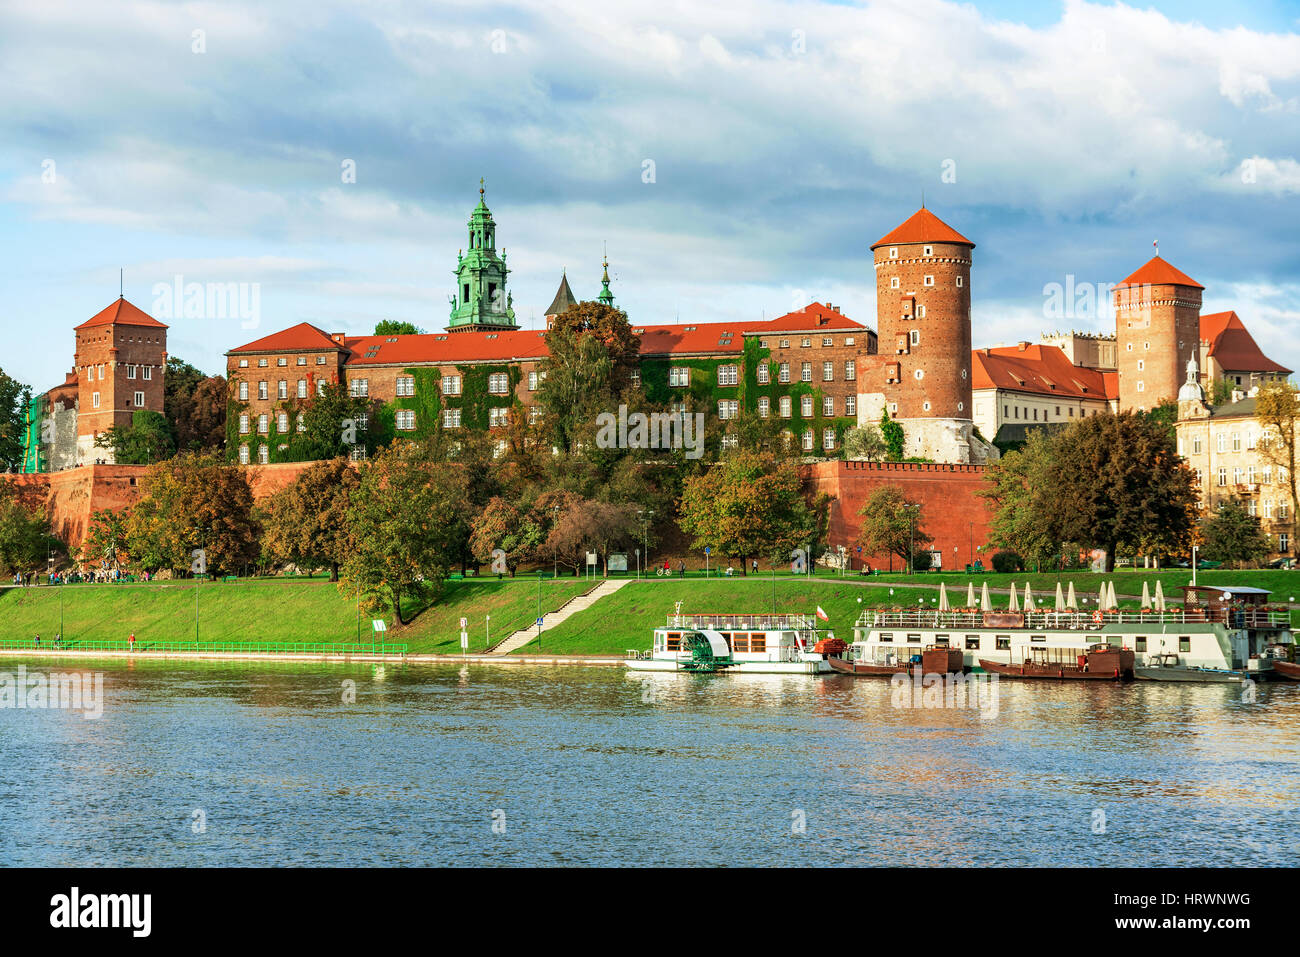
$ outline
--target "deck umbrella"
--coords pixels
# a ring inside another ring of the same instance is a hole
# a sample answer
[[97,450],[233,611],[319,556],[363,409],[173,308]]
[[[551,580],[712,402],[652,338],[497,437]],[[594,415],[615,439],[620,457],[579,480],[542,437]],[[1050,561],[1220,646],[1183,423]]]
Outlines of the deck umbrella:
[[1151,607],[1151,598],[1148,583],[1144,580],[1141,603],[1141,608],[1145,609]]
[[1166,604],[1161,582],[1157,579],[1154,599],[1155,603],[1154,607],[1156,611],[1163,612],[1166,610]]
[[1059,613],[1065,611],[1066,607],[1061,583],[1058,581],[1056,589],[1055,604],[1055,611]]
[[946,583],[941,582],[938,610],[941,611],[946,612],[950,610],[949,602],[946,590]]
[[1066,603],[1067,610],[1078,610],[1078,604],[1075,589],[1073,581],[1070,581],[1068,585],[1068,593]]
[[968,589],[966,601],[966,608],[975,608],[975,600],[973,582],[968,582]]
[[991,611],[991,604],[987,582],[982,583],[981,598],[981,608],[985,611]]
[[1019,612],[1019,606],[1017,592],[1014,582],[1012,582],[1010,588],[1009,610],[1013,612]]
[[1024,609],[1026,612],[1034,610],[1034,601],[1028,580],[1025,584],[1023,604]]

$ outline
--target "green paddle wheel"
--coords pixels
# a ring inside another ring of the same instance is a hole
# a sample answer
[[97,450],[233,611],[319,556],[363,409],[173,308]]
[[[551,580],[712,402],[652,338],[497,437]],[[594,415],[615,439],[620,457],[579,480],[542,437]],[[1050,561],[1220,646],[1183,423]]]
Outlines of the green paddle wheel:
[[715,655],[709,639],[699,632],[683,633],[682,640],[683,647],[691,652],[691,659],[680,664],[680,670],[698,673],[711,673],[719,671],[736,664],[730,654],[724,657]]

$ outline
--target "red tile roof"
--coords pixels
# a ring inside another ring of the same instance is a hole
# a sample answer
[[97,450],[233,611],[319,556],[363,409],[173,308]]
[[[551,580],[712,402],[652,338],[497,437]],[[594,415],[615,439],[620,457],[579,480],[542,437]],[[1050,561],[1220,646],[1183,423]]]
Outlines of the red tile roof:
[[1200,289],[1204,287],[1160,257],[1155,256],[1116,286],[1168,284],[1187,286]]
[[231,350],[226,354],[289,351],[306,351],[337,350],[343,347],[323,331],[307,322],[303,322]]
[[90,327],[113,324],[162,328],[168,328],[165,324],[153,318],[125,299],[119,298],[106,308],[74,328],[78,330]]
[[927,242],[938,242],[970,245],[972,249],[976,245],[949,226],[927,209],[923,207],[908,219],[871,246],[872,249],[885,245],[897,245]]
[[1292,371],[1265,356],[1236,313],[1229,311],[1220,313],[1201,315],[1200,320],[1200,339],[1209,344],[1208,354],[1217,361],[1224,371],[1278,373],[1289,375]]
[[347,359],[347,365],[405,365],[436,362],[506,362],[514,360],[539,359],[547,355],[544,330],[503,330],[499,332],[430,333],[390,336],[374,336],[347,337],[345,341],[350,354]]
[[864,329],[863,325],[843,315],[830,307],[819,302],[814,302],[800,310],[768,321],[755,323],[744,323],[743,328],[746,334],[774,334],[782,332],[812,332],[849,331]]
[[1116,374],[1075,366],[1059,347],[1025,343],[1023,347],[1017,346],[973,350],[972,355],[972,385],[975,390],[993,388],[1009,391],[1069,398],[1110,399],[1118,397],[1118,382]]

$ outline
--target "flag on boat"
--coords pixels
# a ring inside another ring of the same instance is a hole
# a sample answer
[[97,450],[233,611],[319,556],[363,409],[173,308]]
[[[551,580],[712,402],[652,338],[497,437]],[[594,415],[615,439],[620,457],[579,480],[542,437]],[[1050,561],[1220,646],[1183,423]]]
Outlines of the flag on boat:
[[827,614],[819,605],[816,608],[816,617],[823,621],[830,621]]

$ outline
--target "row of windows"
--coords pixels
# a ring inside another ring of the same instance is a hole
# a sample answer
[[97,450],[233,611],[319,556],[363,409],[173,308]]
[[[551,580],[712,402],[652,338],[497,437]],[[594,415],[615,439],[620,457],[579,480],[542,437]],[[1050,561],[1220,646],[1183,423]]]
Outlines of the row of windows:
[[[932,275],[924,275],[922,284],[926,287],[935,287],[935,277]],[[900,277],[895,276],[890,278],[890,289],[901,289]],[[963,283],[964,277],[959,275],[955,280],[955,285],[959,288],[963,287]]]
[[[327,355],[317,355],[315,358],[315,365],[327,365]],[[304,366],[308,365],[308,357],[299,355],[296,359],[296,366]],[[276,363],[278,367],[284,367],[288,365],[288,356],[279,356]],[[257,360],[257,367],[264,368],[268,367],[268,357],[262,357]],[[249,368],[249,360],[246,358],[240,358],[238,365],[239,368]]]
[[[831,336],[823,336],[820,341],[821,347],[833,347],[835,339]],[[807,348],[812,347],[813,337],[805,336],[800,339],[800,348]],[[843,341],[843,346],[850,347],[855,345],[855,336],[846,336]],[[785,349],[790,347],[791,339],[782,337],[779,341],[779,348]],[[759,338],[759,348],[769,348],[768,338]]]
[[[1003,419],[1024,419],[1028,421],[1040,421],[1039,408],[1035,407],[1023,407],[1003,404]],[[1071,406],[1066,406],[1067,414],[1064,418],[1071,418],[1075,416],[1075,409]],[[1052,421],[1047,409],[1042,409],[1041,421]],[[1062,407],[1058,405],[1055,408],[1055,418],[1062,419]],[[1089,411],[1085,408],[1079,408],[1079,417],[1087,417]],[[1094,409],[1092,414],[1096,415],[1098,410]]]
[[[145,397],[143,391],[135,391],[133,397],[133,403],[129,402],[128,407],[132,405],[137,408],[143,408],[145,405]],[[100,408],[101,402],[101,395],[98,391],[92,392],[91,402],[92,408],[96,409]]]
[[[137,371],[141,379],[148,381],[152,379],[153,367],[148,365],[126,364],[127,379],[137,379]],[[105,364],[99,364],[85,367],[86,376],[88,381],[104,381],[106,377]]]
[[[778,382],[783,384],[791,382],[790,362],[780,362],[777,369]],[[844,361],[844,381],[856,381],[856,360],[849,359]],[[765,363],[759,365],[756,371],[758,383],[766,385],[771,381],[769,364]],[[834,361],[824,361],[822,365],[822,381],[826,382],[835,381]],[[800,382],[813,382],[813,362],[802,362],[800,372]],[[721,379],[722,368],[736,368],[734,367],[721,367],[719,371],[719,385],[735,383],[724,383]]]
[[[1231,442],[1231,451],[1236,452],[1242,451],[1243,445],[1243,438],[1240,432],[1229,433],[1219,433],[1215,436],[1217,453],[1226,453]],[[1191,438],[1192,455],[1198,455],[1202,453],[1203,434],[1194,434]],[[1245,449],[1250,450],[1256,449],[1256,437],[1254,432],[1250,431],[1245,434]],[[1181,439],[1179,445],[1179,452],[1183,455]]]
[[[813,414],[813,397],[809,395],[800,396],[800,415],[804,418],[811,418]],[[790,419],[792,407],[791,396],[781,396],[778,400],[779,417]],[[824,396],[822,402],[822,414],[826,417],[835,417],[835,396]],[[771,410],[771,403],[769,397],[760,397],[758,401],[758,412],[761,418],[769,418]],[[856,396],[850,395],[844,397],[844,416],[856,416]],[[719,402],[720,416],[726,418],[721,413],[722,402]]]
[[[279,380],[277,384],[277,399],[289,399],[289,384],[287,380]],[[296,394],[298,398],[306,398],[308,394],[308,379],[298,379],[296,386]],[[265,380],[260,380],[258,384],[258,399],[266,401],[269,397],[269,383]],[[249,397],[248,381],[240,380],[238,388],[239,399],[246,402]],[[317,395],[323,395],[325,388],[325,380],[317,380]],[[359,394],[354,391],[354,395]]]
[[[1273,471],[1271,466],[1265,466],[1257,473],[1255,465],[1248,465],[1244,470],[1239,466],[1232,468],[1232,483],[1237,485],[1242,484],[1260,484],[1269,485],[1273,484]],[[1228,479],[1228,468],[1220,465],[1216,474],[1218,487],[1225,487],[1229,484]],[[1278,467],[1278,480],[1282,485],[1287,483],[1284,467]],[[1197,482],[1201,481],[1202,471],[1196,468]]]

